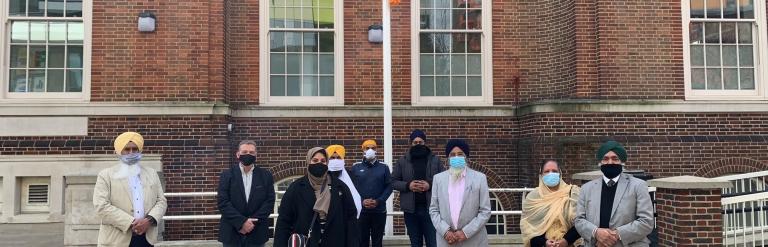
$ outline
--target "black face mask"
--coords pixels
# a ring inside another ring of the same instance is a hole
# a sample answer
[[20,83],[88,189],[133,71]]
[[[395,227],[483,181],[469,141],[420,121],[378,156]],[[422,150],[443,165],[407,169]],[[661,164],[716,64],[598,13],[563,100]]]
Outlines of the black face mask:
[[620,174],[621,174],[623,170],[623,166],[619,164],[604,164],[600,166],[600,169],[606,178],[612,179],[616,177]]
[[419,144],[421,145],[416,145],[411,147],[409,153],[410,151],[411,156],[417,158],[422,158],[428,155],[431,151],[426,145],[425,145]]
[[308,168],[310,174],[315,177],[322,177],[327,171],[327,165],[326,165],[322,163],[317,163],[313,164],[310,164]]
[[238,159],[244,166],[248,166],[253,164],[256,160],[256,157],[250,154],[241,154]]
[[342,173],[342,171],[329,171],[328,173],[334,177],[339,178]]

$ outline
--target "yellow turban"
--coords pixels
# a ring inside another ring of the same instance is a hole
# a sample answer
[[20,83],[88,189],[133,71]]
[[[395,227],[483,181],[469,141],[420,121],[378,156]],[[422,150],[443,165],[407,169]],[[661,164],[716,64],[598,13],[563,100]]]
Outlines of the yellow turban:
[[138,133],[134,132],[126,132],[121,134],[115,139],[114,144],[115,152],[120,155],[122,151],[129,142],[133,142],[137,145],[139,150],[141,151],[143,150],[144,140],[142,136]]
[[326,152],[328,153],[328,158],[330,158],[334,153],[338,154],[341,158],[342,159],[344,159],[345,155],[345,149],[343,146],[339,145],[331,145],[326,148]]
[[370,139],[365,141],[364,141],[361,146],[364,151],[370,146],[377,147],[377,144],[375,140]]

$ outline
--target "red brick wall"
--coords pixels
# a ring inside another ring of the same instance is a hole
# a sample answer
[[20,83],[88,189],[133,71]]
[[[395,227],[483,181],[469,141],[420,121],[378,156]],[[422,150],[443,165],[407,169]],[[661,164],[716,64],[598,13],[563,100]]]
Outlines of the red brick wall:
[[[92,45],[92,80],[91,101],[200,101],[223,100],[223,48],[221,40],[223,28],[221,14],[223,4],[206,1],[152,1],[148,0],[128,1],[109,0],[111,1],[93,1]],[[157,28],[155,33],[139,33],[137,29],[138,14],[144,10],[152,10],[157,17]]]
[[723,221],[721,211],[721,189],[710,189],[690,190],[658,188],[656,193],[657,211],[658,215],[656,221],[658,228],[658,234],[659,246],[679,246],[684,247],[723,246]]
[[259,88],[260,78],[259,61],[260,57],[259,48],[260,37],[259,20],[259,0],[228,0],[229,7],[227,24],[228,22],[228,71],[229,79],[227,87],[229,92],[227,102],[234,106],[238,106],[247,104],[252,105],[258,104],[259,100]]

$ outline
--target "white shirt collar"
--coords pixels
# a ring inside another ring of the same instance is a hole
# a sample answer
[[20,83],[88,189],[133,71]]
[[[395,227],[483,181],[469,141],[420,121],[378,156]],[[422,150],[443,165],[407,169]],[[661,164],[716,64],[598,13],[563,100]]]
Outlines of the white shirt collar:
[[239,168],[240,168],[242,174],[246,175],[250,175],[252,174],[254,169],[253,167],[246,173],[244,170],[244,166],[241,164],[239,164]]
[[621,174],[612,179],[606,178],[608,177],[603,176],[603,179],[606,184],[608,184],[608,181],[611,180],[615,182],[616,183],[618,183],[618,181],[621,176]]

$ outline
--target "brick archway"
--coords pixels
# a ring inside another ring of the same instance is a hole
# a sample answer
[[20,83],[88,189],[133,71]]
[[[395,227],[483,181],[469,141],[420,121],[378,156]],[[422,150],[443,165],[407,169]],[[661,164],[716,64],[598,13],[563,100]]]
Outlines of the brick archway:
[[712,178],[727,175],[734,174],[755,172],[768,170],[768,165],[757,160],[742,158],[727,158],[712,162],[698,169],[694,174],[695,176]]

